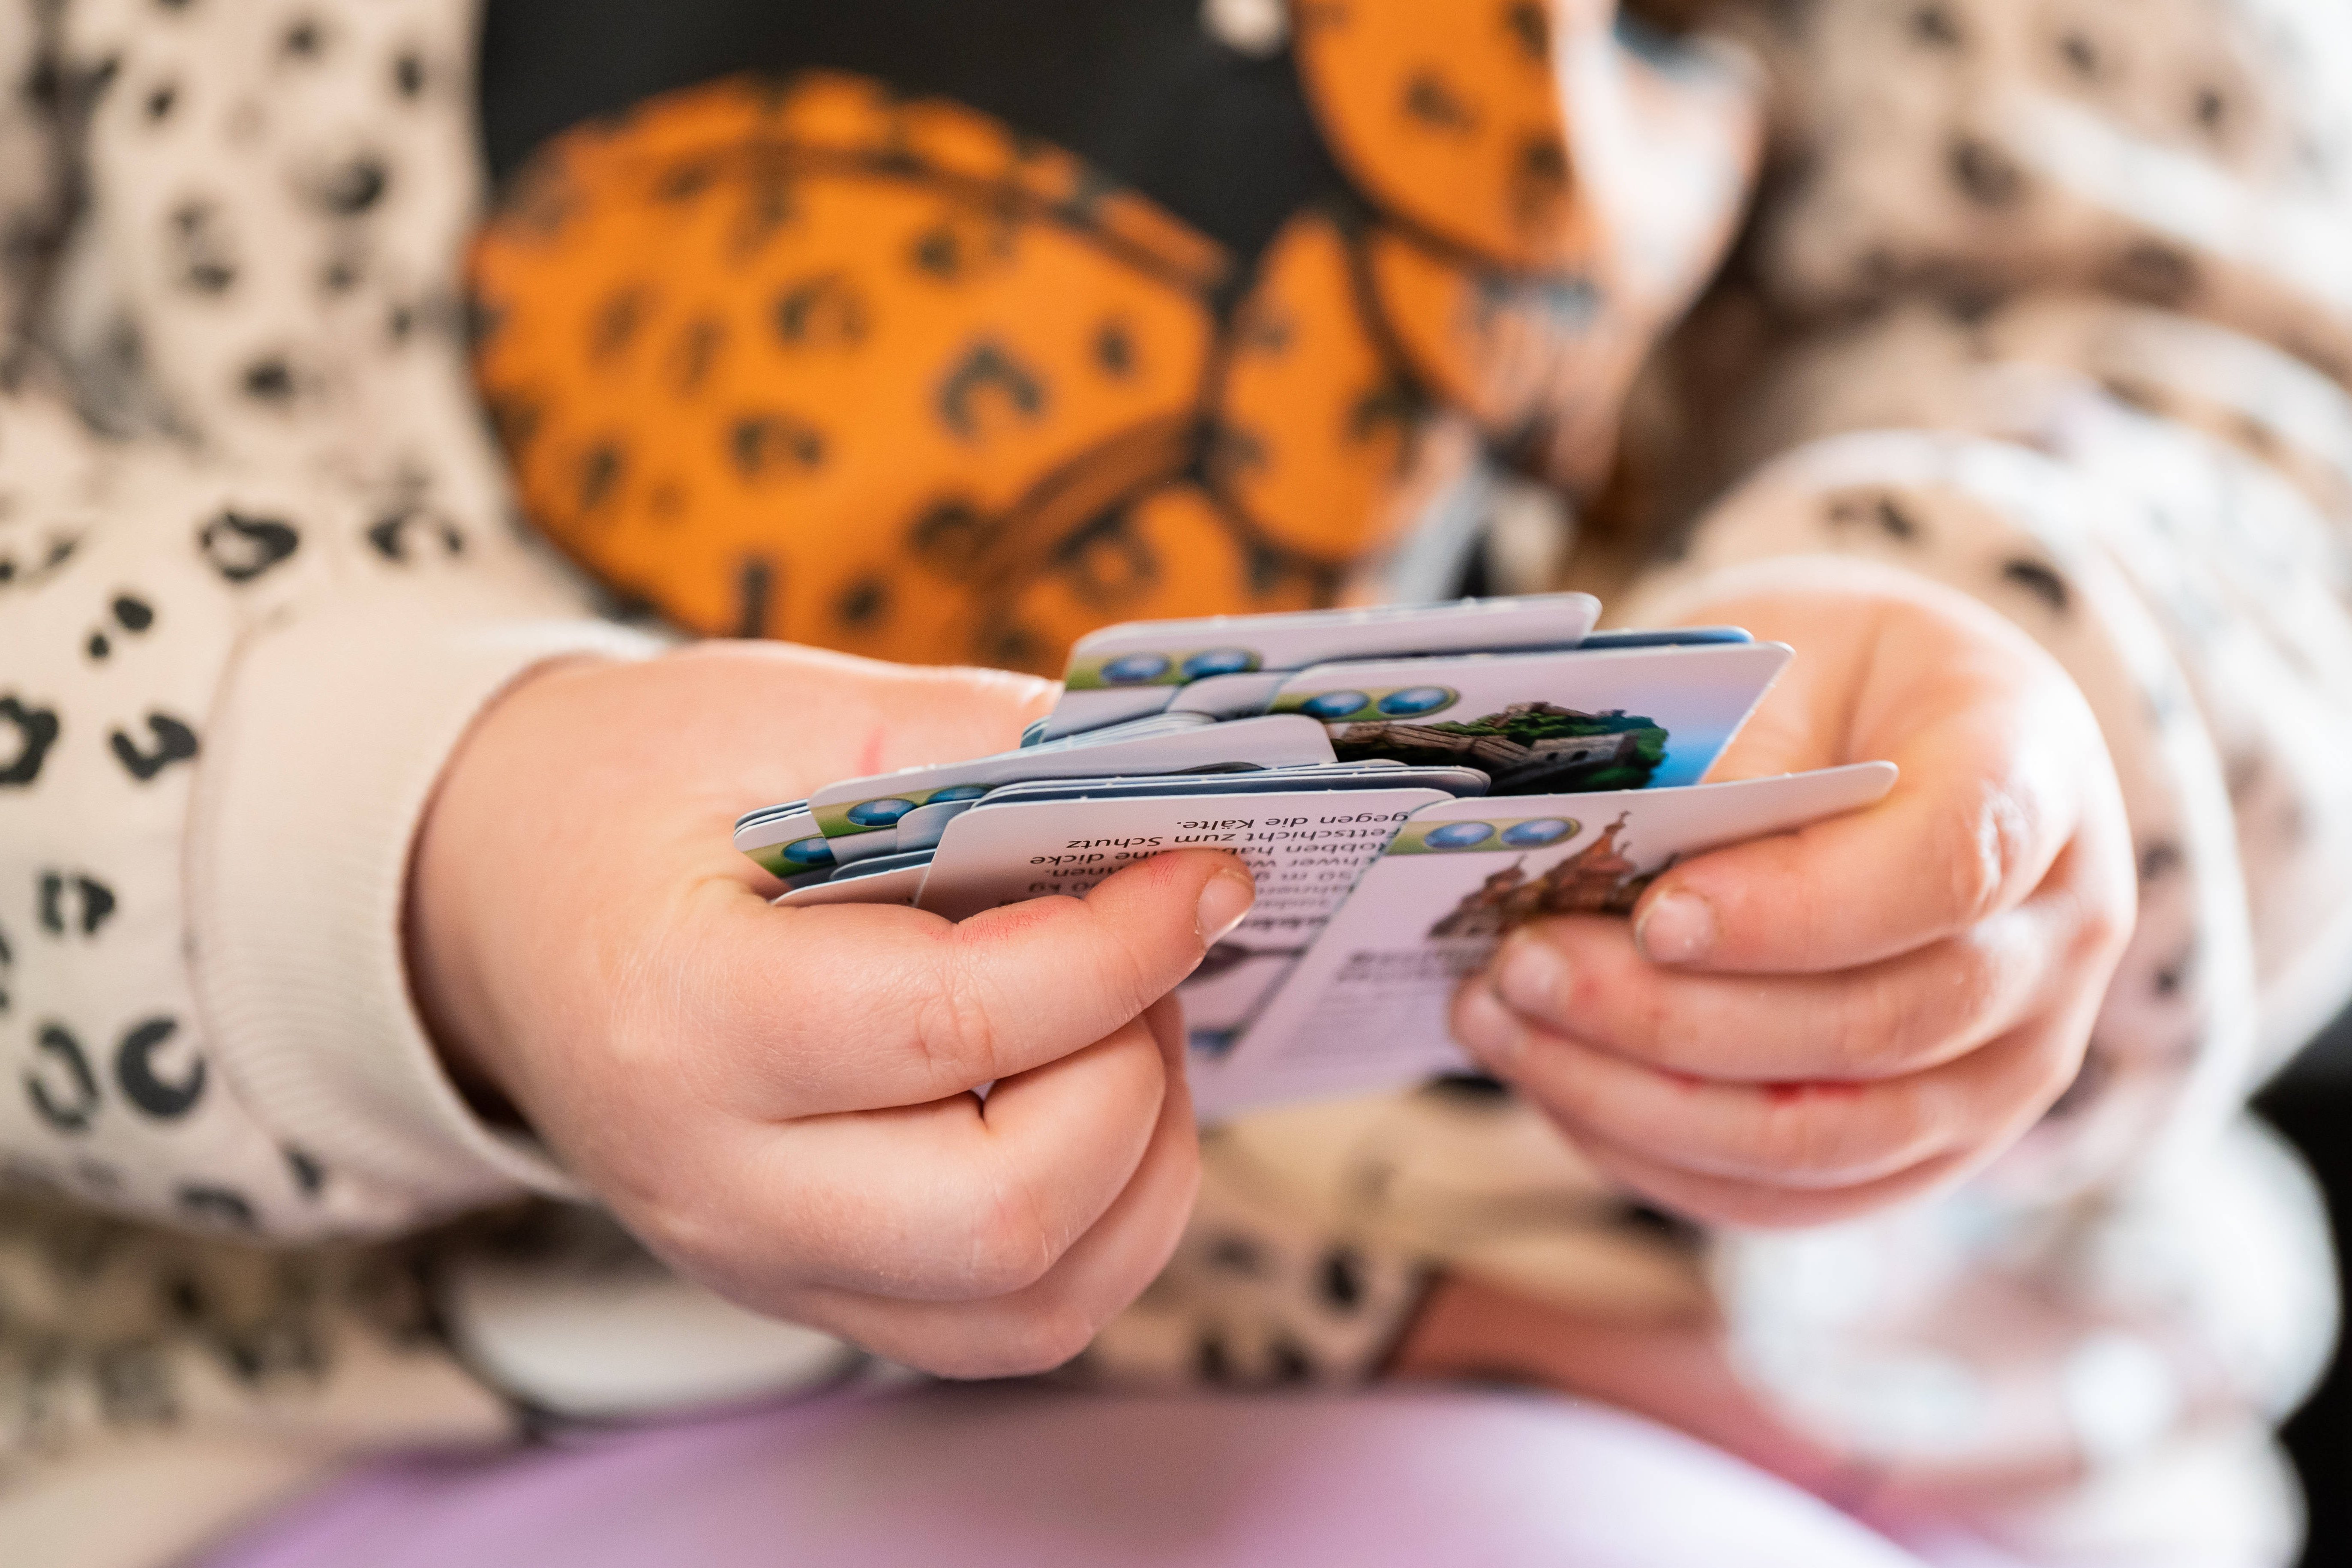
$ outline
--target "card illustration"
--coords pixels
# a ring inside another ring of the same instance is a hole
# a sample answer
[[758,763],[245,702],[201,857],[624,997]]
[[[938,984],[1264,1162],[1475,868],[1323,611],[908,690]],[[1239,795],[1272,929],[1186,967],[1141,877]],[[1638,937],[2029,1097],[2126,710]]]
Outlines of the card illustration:
[[1554,914],[1628,912],[1650,882],[1680,858],[1873,804],[1892,788],[1896,770],[1879,762],[1799,774],[1685,787],[1545,798],[1449,800],[1417,810],[1320,930],[1276,992],[1216,1054],[1195,1058],[1195,1103],[1211,1118],[1251,1106],[1354,1092],[1462,1066],[1449,1034],[1447,1013],[1456,986],[1488,962],[1498,942],[1517,926]]
[[1257,903],[1183,984],[1196,1111],[1207,1121],[1255,1106],[1394,1088],[1462,1065],[1447,1033],[1450,998],[1515,929],[1552,916],[1626,914],[1667,867],[1716,847],[1788,829],[1881,799],[1896,776],[1885,763],[1716,784],[1699,784],[1790,656],[1731,626],[1592,634],[1593,600],[1559,596],[1125,625],[1089,634],[1073,649],[1062,702],[1024,737],[1024,751],[843,781],[738,819],[734,845],[786,882],[780,905],[907,904],[956,921],[1037,897],[1084,896],[1106,876],[1169,850],[1210,847],[1238,856],[1258,884]]
[[[1343,762],[1383,758],[1421,765],[1452,763],[1477,767],[1490,775],[1496,795],[1575,793],[1646,788],[1664,759],[1671,737],[1668,731],[1647,717],[1628,715],[1621,710],[1590,714],[1546,701],[1516,703],[1468,721],[1414,721],[1409,719],[1380,717],[1347,723],[1331,734],[1335,754]],[[1392,705],[1419,700],[1421,694],[1410,689],[1367,701],[1360,710],[1378,715],[1398,710]],[[1318,697],[1299,704],[1298,710],[1310,712]]]
[[1272,712],[1322,721],[1342,760],[1379,757],[1423,764],[1452,763],[1489,773],[1495,794],[1534,795],[1664,787],[1697,783],[1784,666],[1791,651],[1781,644],[1705,643],[1326,664],[1291,674],[1269,706]]
[[[1520,926],[1549,916],[1573,914],[1630,914],[1643,890],[1678,858],[1671,856],[1644,871],[1618,844],[1631,814],[1622,811],[1595,841],[1531,878],[1523,858],[1493,872],[1427,931],[1431,941],[1498,939]],[[1491,838],[1501,845],[1532,841],[1537,835],[1526,834],[1515,841],[1512,833],[1525,827],[1565,828],[1554,837],[1571,837],[1580,827],[1572,819],[1553,818],[1480,835],[1480,845]],[[1485,826],[1485,824],[1451,824],[1429,831],[1439,834]]]
[[1578,592],[1506,598],[1463,600],[1433,605],[1370,606],[1111,626],[1086,635],[1073,648],[1066,669],[1064,695],[1054,712],[1024,734],[1024,744],[1063,737],[1180,704],[1188,689],[1206,682],[1224,685],[1210,710],[1228,713],[1247,710],[1248,682],[1234,679],[1259,671],[1295,670],[1327,661],[1469,653],[1483,650],[1572,647],[1587,636],[1599,614],[1599,601]]
[[770,874],[787,880],[824,876],[835,868],[837,862],[829,844],[809,812],[797,806],[790,810],[748,816],[736,828],[733,839],[736,847]]
[[1063,680],[1066,689],[1073,691],[1148,686],[1179,686],[1201,679],[1251,672],[1262,668],[1262,656],[1255,649],[1237,646],[1164,652],[1141,650],[1071,659]]

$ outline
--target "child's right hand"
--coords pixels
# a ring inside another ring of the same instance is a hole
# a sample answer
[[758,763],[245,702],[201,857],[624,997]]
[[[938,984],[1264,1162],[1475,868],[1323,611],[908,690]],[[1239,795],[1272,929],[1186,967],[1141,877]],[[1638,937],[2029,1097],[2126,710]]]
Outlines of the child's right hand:
[[407,919],[413,984],[453,1073],[480,1096],[509,1101],[569,1168],[672,1266],[751,1308],[829,1330],[899,1361],[953,1376],[1041,1371],[1072,1356],[1156,1275],[1181,1231],[1196,1184],[1196,1148],[1172,990],[1255,898],[1249,875],[1230,857],[1202,851],[1165,855],[1107,880],[1085,900],[1042,899],[954,924],[908,908],[770,908],[777,886],[730,847],[735,816],[844,777],[1005,748],[1050,698],[1049,685],[1000,673],[887,666],[777,645],[718,644],[639,664],[562,666],[530,678],[483,715],[446,769],[415,848]]

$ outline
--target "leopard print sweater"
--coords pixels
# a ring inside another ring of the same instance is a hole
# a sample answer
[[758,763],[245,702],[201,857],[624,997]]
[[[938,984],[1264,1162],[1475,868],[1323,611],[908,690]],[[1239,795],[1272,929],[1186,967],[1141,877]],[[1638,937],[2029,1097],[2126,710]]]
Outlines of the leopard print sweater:
[[[1377,1366],[1432,1269],[1455,1268],[1622,1321],[1714,1322],[1756,1388],[1876,1479],[1968,1481],[2025,1430],[2072,1443],[2090,1479],[2063,1495],[1971,1493],[1970,1523],[2029,1551],[2115,1549],[2145,1562],[2284,1561],[2294,1514],[2261,1433],[2317,1366],[2334,1311],[2313,1198],[2291,1162],[2237,1121],[2243,1093],[2342,1000],[2349,967],[2352,508],[2352,22],[2294,0],[2162,0],[2123,14],[2061,0],[1644,6],[1742,38],[1754,69],[1612,26],[1605,0],[1535,8],[1559,46],[1555,153],[1577,174],[1560,219],[1614,236],[1630,287],[1586,300],[1584,403],[1553,408],[1537,473],[1580,494],[1577,571],[1644,559],[1629,608],[1712,566],[1770,553],[1871,553],[1967,588],[2044,641],[2090,695],[2126,783],[2144,912],[2076,1089],[2013,1154],[1958,1194],[1859,1226],[1793,1237],[1702,1237],[1615,1198],[1518,1106],[1465,1087],[1244,1121],[1212,1140],[1202,1211],[1170,1271],[1084,1362],[1101,1381],[1346,1381]],[[517,339],[479,340],[517,488],[469,386],[461,263],[480,214],[466,0],[18,0],[0,7],[0,1537],[73,1565],[153,1563],[357,1449],[857,1376],[855,1352],[780,1324],[747,1337],[723,1391],[646,1366],[612,1387],[536,1357],[520,1301],[668,1299],[688,1326],[725,1310],[659,1273],[593,1211],[551,1203],[449,1229],[435,1221],[520,1198],[580,1195],[530,1142],[478,1122],[443,1078],[404,994],[396,937],[402,863],[422,800],[469,716],[535,662],[584,649],[633,658],[654,645],[600,612],[650,599],[688,626],[877,637],[862,559],[747,583],[741,538],[667,587],[592,540],[580,506],[606,502],[655,527],[660,486],[589,492],[555,405],[519,446]],[[1286,531],[1288,588],[1397,583],[1415,536],[1372,496],[1327,538],[1282,464],[1226,468],[1141,447],[1132,528],[1234,541],[1233,505]],[[1676,122],[1678,84],[1716,105],[1683,125],[1765,131],[1758,221],[1706,300],[1633,377],[1723,236],[1649,192],[1632,124]],[[935,591],[976,605],[1015,567],[1046,636],[1093,615],[1083,552],[1029,549]],[[1300,47],[1329,6],[1204,5],[1233,48]],[[501,208],[476,256],[482,282],[525,260],[527,203]],[[1447,366],[1444,309],[1424,339],[1381,338],[1381,364],[1434,378]],[[1262,284],[1331,264],[1333,239],[1303,227]],[[1537,374],[1470,388],[1496,399],[1558,392],[1535,332]],[[804,435],[761,425],[741,445],[790,470]],[[1136,244],[1153,288],[1189,276],[1166,237]],[[1377,210],[1410,215],[1427,182],[1373,175]],[[935,615],[966,650],[1005,628]]]

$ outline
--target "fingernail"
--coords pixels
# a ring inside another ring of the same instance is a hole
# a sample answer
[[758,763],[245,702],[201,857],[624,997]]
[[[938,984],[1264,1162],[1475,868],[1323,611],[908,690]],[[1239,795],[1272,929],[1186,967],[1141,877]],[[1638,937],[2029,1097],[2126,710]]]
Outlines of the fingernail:
[[1553,944],[1539,938],[1522,934],[1507,942],[1495,972],[1496,988],[1502,1000],[1517,1010],[1541,1018],[1557,1017],[1564,1012],[1570,980],[1570,963]]
[[1211,946],[1226,935],[1245,918],[1254,904],[1256,891],[1252,877],[1237,865],[1223,868],[1210,879],[1202,890],[1196,915],[1196,931],[1204,948]]
[[1507,1078],[1526,1050],[1528,1030],[1517,1016],[1484,981],[1474,981],[1464,990],[1455,1022],[1459,1042],[1480,1064],[1497,1076]]
[[1634,940],[1645,958],[1659,964],[1690,964],[1705,959],[1716,944],[1717,934],[1715,912],[1706,899],[1677,889],[1653,899],[1634,924]]

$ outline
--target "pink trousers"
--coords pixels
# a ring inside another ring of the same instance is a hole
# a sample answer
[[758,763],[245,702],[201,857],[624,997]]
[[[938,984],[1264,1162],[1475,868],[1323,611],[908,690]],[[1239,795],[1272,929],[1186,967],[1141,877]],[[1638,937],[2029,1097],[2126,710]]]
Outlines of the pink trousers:
[[767,1567],[1067,1568],[1132,1564],[1160,1568],[1920,1568],[1924,1562],[1807,1495],[1682,1436],[1617,1413],[1532,1395],[1457,1391],[1392,1391],[1341,1396],[1110,1398],[1011,1387],[932,1388],[838,1395],[794,1406],[611,1434],[493,1457],[412,1457],[373,1462],[205,1558],[201,1568],[763,1568]]

